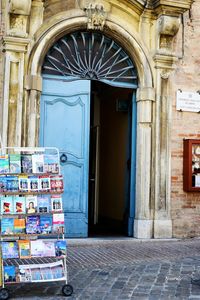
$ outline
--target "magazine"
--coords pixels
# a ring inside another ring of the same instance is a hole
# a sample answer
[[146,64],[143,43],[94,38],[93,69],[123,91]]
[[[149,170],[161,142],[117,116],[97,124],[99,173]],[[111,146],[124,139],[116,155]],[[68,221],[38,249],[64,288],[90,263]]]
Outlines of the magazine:
[[51,211],[56,212],[62,212],[63,209],[62,204],[62,196],[60,195],[52,195],[51,198]]
[[50,196],[48,195],[41,195],[37,197],[37,211],[40,213],[47,213],[49,212],[50,200]]
[[51,215],[45,216],[41,215],[40,218],[40,229],[42,234],[50,234],[52,231],[52,217]]
[[63,234],[64,232],[64,213],[58,213],[60,214],[55,213],[57,214],[53,214],[53,233],[58,234]]
[[18,176],[7,176],[6,179],[6,183],[7,185],[6,190],[9,192],[15,192],[19,190],[19,185]]
[[63,192],[64,187],[63,182],[63,176],[61,175],[51,175],[50,177],[51,191],[54,192]]
[[0,192],[6,192],[7,190],[7,177],[6,176],[2,176],[1,174],[0,179]]
[[16,271],[15,266],[11,265],[12,266],[8,265],[10,266],[4,266],[4,282],[16,282]]
[[26,212],[26,198],[22,196],[13,196],[13,213],[16,214],[25,214]]
[[32,170],[32,155],[30,154],[21,154],[21,159],[22,173],[26,173],[30,174],[33,173]]
[[5,197],[1,197],[1,213],[4,214],[12,214],[13,212],[13,196],[3,196]]
[[28,176],[26,175],[21,175],[18,177],[19,185],[19,190],[23,192],[28,192],[29,186]]
[[45,154],[44,157],[44,173],[53,174],[58,174],[59,172],[59,168],[58,155],[49,154]]
[[29,195],[31,196],[26,196],[26,212],[29,214],[38,212],[37,211],[37,196]]
[[67,254],[67,242],[64,240],[57,240],[55,243],[56,256],[62,257],[60,256],[66,256]]
[[44,171],[44,155],[42,154],[33,154],[32,157],[32,161],[33,173],[35,174],[39,173],[43,173]]
[[18,240],[19,253],[19,257],[22,258],[29,258],[31,257],[30,242],[29,240]]
[[21,173],[21,155],[19,154],[10,154],[9,157],[10,173]]
[[31,256],[36,257],[41,257],[45,256],[44,253],[44,242],[41,240],[32,240],[30,241],[31,243]]
[[17,242],[2,242],[2,255],[3,259],[14,258],[19,258],[18,247]]
[[9,173],[10,169],[9,171],[9,159],[8,155],[0,155],[0,172],[1,174],[5,173]]
[[50,177],[47,175],[41,175],[43,176],[39,176],[39,183],[40,181],[39,187],[40,191],[49,191],[50,189]]
[[39,180],[37,176],[28,176],[28,184],[29,184],[28,186],[30,191],[33,192],[31,191],[37,192],[39,189]]
[[26,223],[24,218],[19,218],[21,219],[14,219],[14,233],[18,234],[23,233],[25,233]]
[[4,235],[12,235],[14,232],[14,218],[2,218],[1,223],[1,234]]
[[26,227],[26,233],[29,234],[39,234],[41,232],[40,229],[39,222],[40,224],[40,216],[27,216]]
[[31,278],[32,280],[31,276],[30,265],[19,265],[19,281],[22,282],[31,282]]
[[54,257],[56,256],[55,249],[55,245],[54,241],[45,241],[43,242],[44,244],[44,256],[50,257]]

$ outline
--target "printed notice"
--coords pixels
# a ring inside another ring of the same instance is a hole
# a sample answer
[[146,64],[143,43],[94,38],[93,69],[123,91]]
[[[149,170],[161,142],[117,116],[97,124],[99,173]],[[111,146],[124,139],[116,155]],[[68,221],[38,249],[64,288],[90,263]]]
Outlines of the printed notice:
[[185,92],[177,91],[177,95],[176,108],[177,110],[193,112],[200,112],[200,94],[196,92]]

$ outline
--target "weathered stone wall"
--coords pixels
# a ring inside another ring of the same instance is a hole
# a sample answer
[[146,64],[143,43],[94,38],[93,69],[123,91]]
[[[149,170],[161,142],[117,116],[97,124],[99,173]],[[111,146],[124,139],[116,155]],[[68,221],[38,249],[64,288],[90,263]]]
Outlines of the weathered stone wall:
[[[4,9],[2,5],[2,3],[0,0],[0,40],[2,40],[2,38],[5,32],[5,18]],[[0,71],[0,118],[2,121],[2,110],[3,92],[3,79],[4,75],[2,71]],[[3,59],[4,55],[1,48],[0,59],[0,70],[3,70]],[[2,134],[2,122],[0,122],[0,134]]]
[[192,9],[188,12],[184,14],[183,23],[184,28],[178,34],[176,42],[176,49],[180,57],[177,70],[175,72],[172,78],[172,99],[173,107],[172,130],[172,174],[171,181],[172,185],[171,192],[171,202],[173,225],[173,237],[185,237],[200,236],[200,193],[186,192],[183,191],[183,138],[191,139],[200,138],[200,114],[198,113],[182,112],[176,111],[176,92],[179,88],[184,91],[190,91],[195,92],[200,89],[200,57],[199,53],[200,29],[200,1],[198,0],[192,5]]

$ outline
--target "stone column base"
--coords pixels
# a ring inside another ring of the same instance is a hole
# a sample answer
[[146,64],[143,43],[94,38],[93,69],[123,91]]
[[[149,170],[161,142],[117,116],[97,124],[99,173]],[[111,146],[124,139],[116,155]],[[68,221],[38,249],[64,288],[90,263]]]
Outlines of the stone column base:
[[172,238],[172,220],[168,219],[169,220],[154,220],[154,238]]
[[152,234],[153,222],[152,220],[139,220],[135,219],[134,222],[134,236],[135,238],[148,239],[152,238]]

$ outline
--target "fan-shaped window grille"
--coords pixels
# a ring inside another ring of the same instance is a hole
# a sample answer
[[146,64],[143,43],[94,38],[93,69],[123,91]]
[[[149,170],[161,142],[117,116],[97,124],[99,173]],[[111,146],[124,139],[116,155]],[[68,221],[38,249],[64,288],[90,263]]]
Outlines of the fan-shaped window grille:
[[132,87],[137,87],[137,74],[136,69],[131,60],[124,50],[116,42],[100,33],[92,32],[76,32],[74,33],[63,37],[52,46],[46,56],[43,67],[43,74],[60,75],[70,79],[85,79],[98,80],[112,85]]

